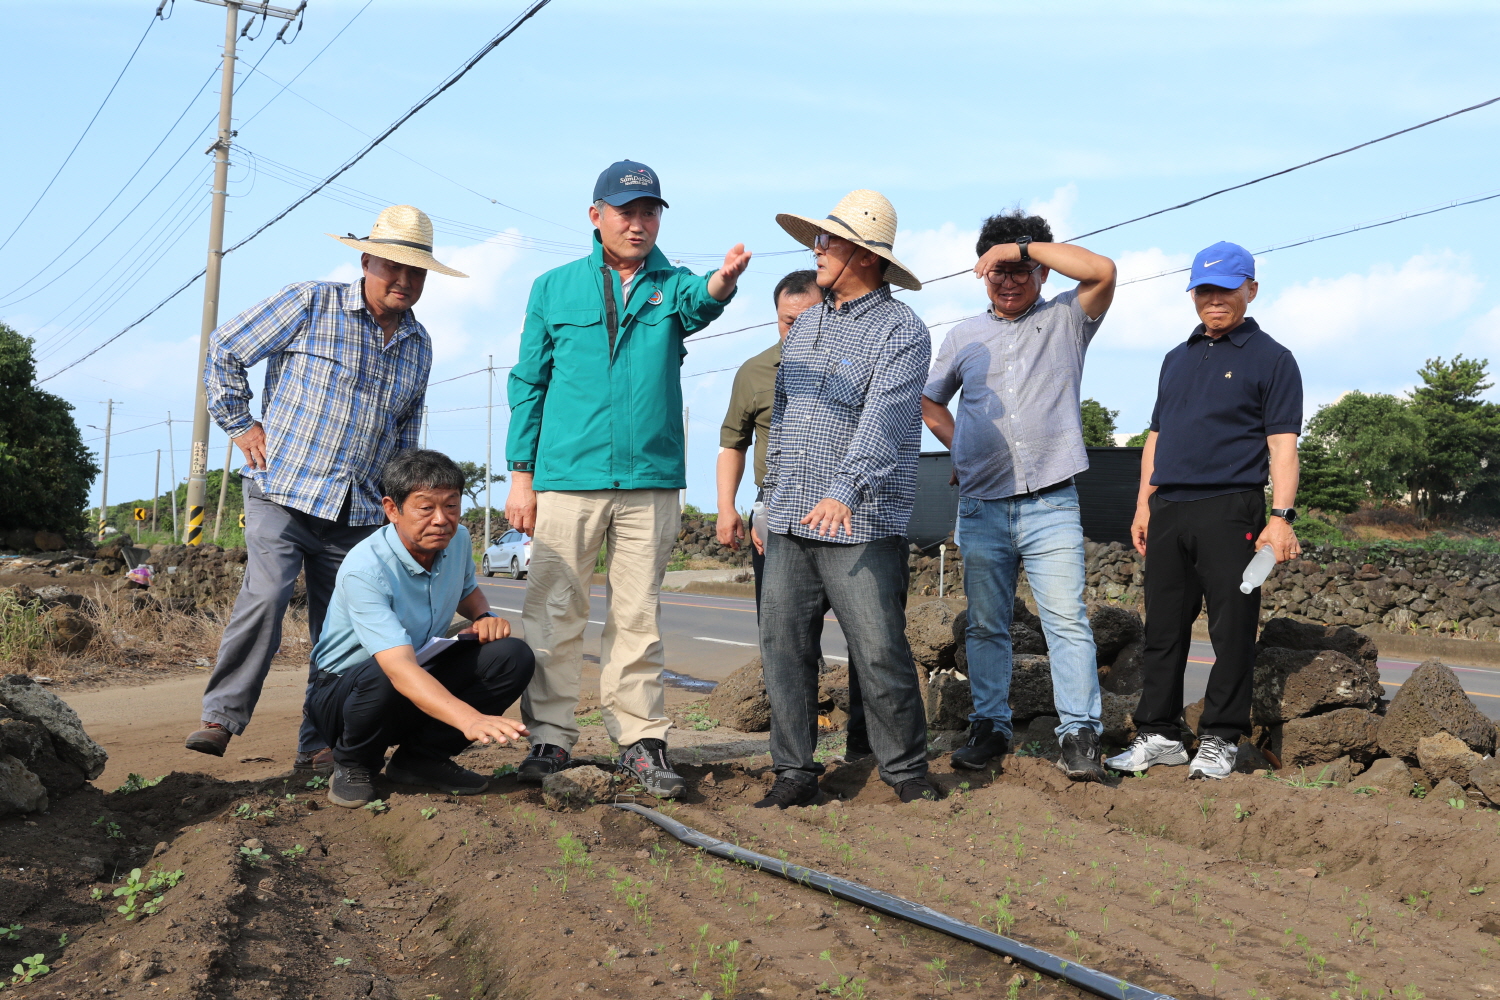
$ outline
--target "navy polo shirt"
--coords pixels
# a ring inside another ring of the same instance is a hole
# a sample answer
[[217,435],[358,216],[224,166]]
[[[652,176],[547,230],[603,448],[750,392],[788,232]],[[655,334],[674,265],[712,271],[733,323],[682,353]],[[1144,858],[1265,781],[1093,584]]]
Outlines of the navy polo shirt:
[[1207,336],[1201,323],[1185,343],[1171,350],[1163,361],[1150,429],[1158,433],[1152,482],[1164,500],[1187,501],[1264,488],[1269,476],[1268,434],[1301,433],[1303,394],[1300,371],[1290,351],[1261,330],[1254,319],[1247,317],[1240,326],[1217,340]]

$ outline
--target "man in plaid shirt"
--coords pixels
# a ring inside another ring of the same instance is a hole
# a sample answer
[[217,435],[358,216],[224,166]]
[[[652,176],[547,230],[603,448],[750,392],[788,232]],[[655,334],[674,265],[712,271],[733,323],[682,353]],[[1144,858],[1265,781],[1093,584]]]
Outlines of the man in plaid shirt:
[[928,774],[924,704],[904,628],[909,553],[905,534],[913,505],[920,436],[920,393],[928,372],[931,342],[926,327],[908,305],[892,297],[890,284],[918,290],[921,283],[892,256],[897,214],[886,198],[873,191],[852,191],[823,220],[783,214],[776,219],[794,238],[814,249],[823,302],[802,312],[787,335],[777,376],[763,497],[766,508],[766,574],[760,618],[760,646],[771,710],[771,752],[776,782],[757,808],[800,806],[816,801],[823,764],[816,762],[818,663],[824,608],[830,605],[837,616],[862,693],[869,741],[883,778],[905,802],[938,797]]
[[[427,216],[409,205],[383,210],[369,237],[333,237],[362,251],[363,278],[351,283],[310,281],[293,284],[222,325],[212,334],[204,369],[210,414],[244,454],[245,576],[204,695],[202,727],[187,738],[186,748],[219,757],[248,724],[281,638],[282,620],[298,575],[305,572],[311,650],[316,645],[341,562],[351,548],[386,522],[377,474],[398,450],[416,447],[432,354],[429,335],[410,310],[422,294],[427,270],[466,277],[432,259],[432,226]],[[332,773],[332,754],[304,714],[294,766],[299,770]],[[262,423],[252,416],[247,369],[266,360]]]

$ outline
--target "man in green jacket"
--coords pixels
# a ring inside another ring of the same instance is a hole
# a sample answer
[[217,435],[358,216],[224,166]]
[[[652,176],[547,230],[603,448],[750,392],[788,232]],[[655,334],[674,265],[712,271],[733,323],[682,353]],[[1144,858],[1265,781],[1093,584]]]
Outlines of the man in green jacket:
[[627,159],[607,167],[596,183],[590,214],[596,246],[589,257],[546,272],[533,283],[518,359],[509,376],[510,423],[506,454],[512,477],[505,513],[513,527],[533,537],[528,586],[522,620],[538,666],[521,705],[533,745],[517,776],[534,784],[566,765],[579,733],[574,717],[582,669],[582,637],[589,618],[592,572],[606,541],[609,563],[600,678],[602,713],[608,734],[624,749],[618,765],[653,795],[672,798],[685,788],[666,760],[665,734],[672,723],[664,709],[663,648],[659,631],[659,589],[681,526],[678,491],[686,487],[680,370],[685,338],[718,318],[752,256],[741,243],[726,253],[723,268],[704,277],[671,265],[656,245],[664,202],[655,171]]

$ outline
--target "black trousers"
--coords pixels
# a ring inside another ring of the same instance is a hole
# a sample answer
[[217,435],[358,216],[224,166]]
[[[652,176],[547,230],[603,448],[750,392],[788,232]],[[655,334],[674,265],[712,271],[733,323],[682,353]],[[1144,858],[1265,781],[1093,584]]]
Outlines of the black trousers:
[[[849,718],[846,728],[846,752],[870,753],[870,748],[862,694],[857,672],[851,667],[849,674]],[[749,545],[755,586],[758,619],[761,606],[763,581],[765,574],[765,557],[754,545],[753,541],[746,539]],[[831,607],[825,598],[823,611],[825,615]]]
[[1214,735],[1233,743],[1251,731],[1252,682],[1260,604],[1259,588],[1247,596],[1238,590],[1244,569],[1254,554],[1254,541],[1265,527],[1265,501],[1260,489],[1192,501],[1173,502],[1151,496],[1145,572],[1144,690],[1134,716],[1138,732],[1179,738],[1178,720],[1184,707],[1183,677],[1190,648],[1192,626],[1207,600],[1209,631],[1216,658],[1208,680],[1199,736]]
[[[395,688],[373,657],[339,674],[319,672],[305,712],[330,747],[339,766],[364,766],[379,771],[387,748],[399,745],[404,753],[446,758],[462,752],[472,743],[459,730],[425,714]],[[428,670],[451,694],[485,715],[498,715],[518,699],[531,680],[535,663],[530,647],[514,637],[485,643],[465,641],[450,647],[428,664]]]

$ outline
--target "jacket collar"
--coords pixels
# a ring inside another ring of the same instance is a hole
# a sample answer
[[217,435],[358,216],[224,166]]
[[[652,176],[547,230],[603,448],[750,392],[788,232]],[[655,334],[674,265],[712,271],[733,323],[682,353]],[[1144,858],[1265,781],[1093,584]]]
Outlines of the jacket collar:
[[[1240,325],[1219,339],[1228,341],[1237,347],[1243,347],[1253,336],[1261,331],[1256,321],[1251,317],[1247,316]],[[1188,344],[1192,345],[1200,340],[1208,340],[1205,325],[1200,323],[1194,330],[1188,339]]]

